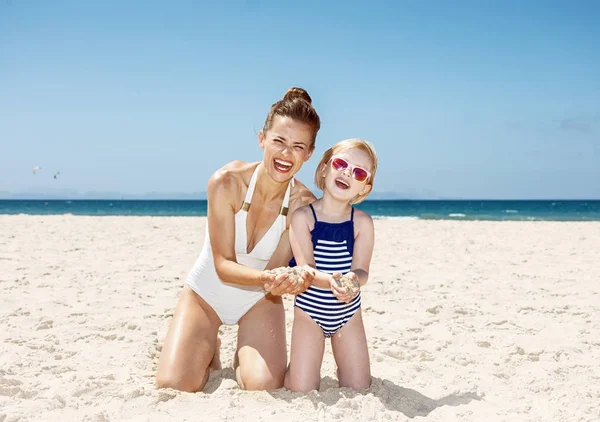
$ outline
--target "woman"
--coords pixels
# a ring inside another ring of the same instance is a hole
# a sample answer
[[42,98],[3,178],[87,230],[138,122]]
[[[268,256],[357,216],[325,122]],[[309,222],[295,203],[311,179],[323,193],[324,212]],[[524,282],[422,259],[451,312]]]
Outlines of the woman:
[[[209,375],[209,368],[220,368],[218,357],[218,329],[223,324],[239,324],[238,341],[234,363],[238,383],[242,389],[255,390],[277,389],[283,386],[287,358],[284,310],[281,295],[302,293],[284,274],[276,277],[264,270],[287,265],[292,255],[288,237],[289,220],[294,210],[313,201],[316,197],[302,184],[294,180],[294,176],[313,153],[320,120],[308,93],[300,88],[290,88],[281,100],[272,105],[263,128],[258,134],[259,144],[264,152],[262,161],[253,163],[234,161],[215,172],[209,180],[207,190],[208,199],[207,228],[205,243],[180,295],[160,356],[156,383],[159,388],[170,388],[193,392],[203,389]],[[315,274],[305,272],[303,285],[307,288]]]

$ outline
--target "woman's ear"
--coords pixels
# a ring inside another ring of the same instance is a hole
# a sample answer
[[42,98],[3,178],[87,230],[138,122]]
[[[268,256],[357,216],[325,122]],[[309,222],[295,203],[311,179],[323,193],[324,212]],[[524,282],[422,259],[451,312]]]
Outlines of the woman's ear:
[[264,131],[262,130],[260,130],[258,134],[259,146],[262,148],[260,149],[264,149],[265,137]]

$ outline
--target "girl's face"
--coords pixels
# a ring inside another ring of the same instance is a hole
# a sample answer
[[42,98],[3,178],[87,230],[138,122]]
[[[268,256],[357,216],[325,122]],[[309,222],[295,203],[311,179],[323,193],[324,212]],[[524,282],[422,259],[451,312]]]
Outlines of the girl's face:
[[273,120],[271,127],[266,133],[262,131],[259,132],[259,143],[264,152],[263,162],[268,173],[274,181],[283,182],[290,180],[301,168],[304,163],[311,157],[314,148],[311,147],[314,134],[310,126],[292,119],[288,117],[276,116]]
[[373,164],[368,153],[358,148],[351,148],[334,154],[323,170],[323,175],[325,178],[325,189],[330,195],[339,200],[350,201],[358,195],[366,194],[371,190],[372,186],[370,183],[370,173]]

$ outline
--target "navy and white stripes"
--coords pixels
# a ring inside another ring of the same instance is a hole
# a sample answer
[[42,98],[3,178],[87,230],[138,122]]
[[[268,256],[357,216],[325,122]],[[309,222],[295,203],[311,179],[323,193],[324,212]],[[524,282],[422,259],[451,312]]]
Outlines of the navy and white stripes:
[[344,274],[351,271],[352,257],[349,253],[346,240],[340,242],[318,239],[314,249],[314,253],[315,263],[318,270],[331,274],[338,272]]
[[[296,297],[295,305],[308,314],[321,328],[325,337],[330,337],[342,327],[354,314],[360,308],[361,302],[360,293],[349,303],[345,303],[338,300],[329,289],[312,286],[303,293]],[[340,242],[327,240],[317,239],[314,249],[314,256],[317,269],[330,274],[337,273],[345,274],[351,270],[352,260],[346,239]]]
[[361,306],[360,292],[350,303],[345,303],[338,300],[333,294],[330,289],[324,289],[312,286],[301,294],[296,297],[295,305],[308,314],[321,328],[325,337],[330,337],[338,331],[354,314]]

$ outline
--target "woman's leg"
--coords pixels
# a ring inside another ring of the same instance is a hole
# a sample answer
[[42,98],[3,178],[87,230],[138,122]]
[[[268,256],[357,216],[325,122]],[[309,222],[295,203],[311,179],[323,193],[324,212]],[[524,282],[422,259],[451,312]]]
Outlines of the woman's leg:
[[284,307],[280,296],[267,295],[249,310],[239,321],[238,342],[234,364],[238,383],[243,390],[274,390],[283,386],[287,357]]
[[160,356],[159,361],[156,382],[157,388],[171,388],[184,391],[193,392],[201,390],[208,379],[209,373],[209,366],[218,367],[220,363],[212,359],[218,355],[217,344],[218,329],[222,323],[213,309],[199,296],[186,285],[180,294],[174,315],[168,330]]
[[338,367],[338,377],[340,387],[348,387],[357,390],[368,388],[371,383],[370,362],[369,358],[367,341],[363,323],[361,309],[359,309],[350,319],[332,338],[332,349],[336,363]]
[[323,358],[325,343],[325,338],[322,330],[311,317],[298,307],[294,307],[294,319],[292,331],[290,364],[285,379],[285,387],[293,391],[305,392],[319,389],[321,377],[320,371]]

